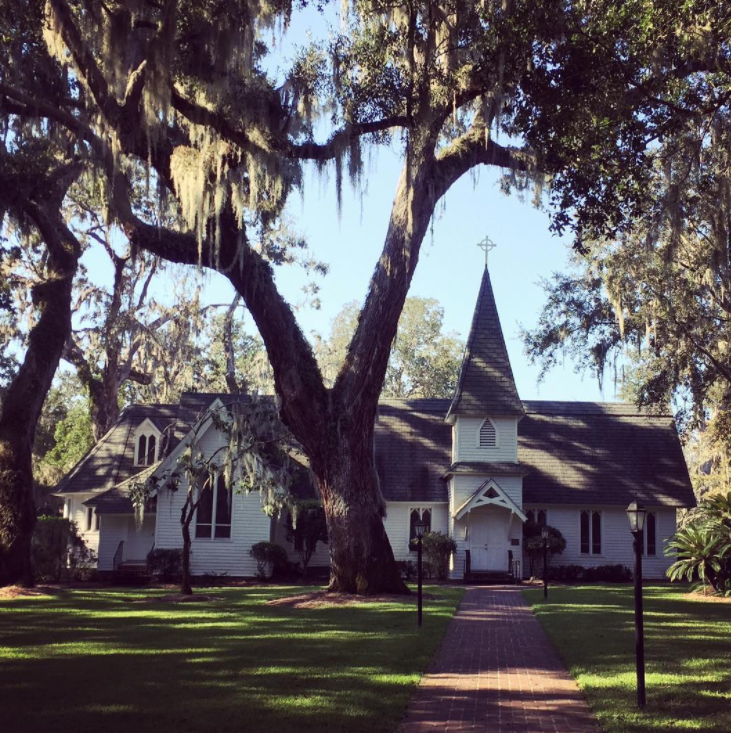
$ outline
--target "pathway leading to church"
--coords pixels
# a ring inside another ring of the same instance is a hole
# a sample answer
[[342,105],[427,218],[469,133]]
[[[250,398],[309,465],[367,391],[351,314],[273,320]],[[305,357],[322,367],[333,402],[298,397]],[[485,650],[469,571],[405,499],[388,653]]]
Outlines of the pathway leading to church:
[[423,677],[399,729],[399,733],[542,733],[600,733],[597,721],[574,680],[566,670],[518,588],[508,586],[474,587],[468,588],[461,604],[447,631],[441,648],[428,673]]

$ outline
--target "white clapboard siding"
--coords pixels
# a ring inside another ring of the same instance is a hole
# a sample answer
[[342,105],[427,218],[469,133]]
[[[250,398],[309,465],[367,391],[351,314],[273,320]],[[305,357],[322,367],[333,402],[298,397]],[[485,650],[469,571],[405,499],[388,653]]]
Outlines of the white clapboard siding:
[[496,429],[497,437],[497,447],[493,448],[479,447],[478,434],[484,418],[478,418],[457,416],[454,434],[456,441],[454,456],[454,461],[484,461],[517,462],[517,419],[512,417],[494,417],[490,418]]
[[76,524],[77,530],[79,534],[86,544],[88,548],[97,553],[99,544],[99,531],[94,529],[96,516],[92,515],[92,529],[87,531],[87,507],[82,503],[95,495],[92,493],[81,493],[65,497],[65,515]]
[[421,502],[387,502],[387,513],[384,520],[384,524],[396,561],[416,560],[416,551],[409,548],[410,513],[414,508],[431,509],[431,530],[448,534],[448,506],[446,502],[437,503]]
[[[523,510],[536,509],[547,509],[547,523],[560,531],[566,540],[566,550],[560,555],[554,556],[551,564],[558,565],[576,564],[586,567],[621,564],[633,569],[634,565],[634,555],[632,538],[624,507],[584,506],[559,506],[527,505]],[[651,579],[662,579],[675,558],[664,556],[664,549],[669,539],[676,531],[676,510],[669,508],[649,509],[656,513],[657,521],[656,555],[643,557],[643,577]],[[580,553],[580,511],[585,510],[600,511],[602,515],[602,553],[598,555],[585,555]]]
[[[231,537],[224,539],[195,539],[195,518],[191,524],[191,570],[194,575],[211,574],[224,574],[234,577],[253,577],[256,573],[256,561],[249,555],[252,544],[262,541],[269,541],[271,537],[271,519],[263,513],[261,497],[257,491],[250,494],[234,494],[232,501],[232,516]],[[157,499],[157,521],[155,539],[156,548],[182,548],[180,515],[187,491],[187,481],[183,480],[177,492],[162,490]],[[226,443],[226,435],[211,426],[200,439],[200,446],[206,455],[211,455]]]

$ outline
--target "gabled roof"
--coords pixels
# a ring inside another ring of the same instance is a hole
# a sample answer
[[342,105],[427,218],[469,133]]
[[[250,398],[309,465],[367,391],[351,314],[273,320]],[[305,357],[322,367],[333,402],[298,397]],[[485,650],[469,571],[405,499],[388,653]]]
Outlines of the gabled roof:
[[488,269],[485,268],[455,394],[447,414],[447,421],[458,415],[509,415],[522,416],[524,412],[516,387],[500,323]]
[[539,402],[526,402],[526,415],[519,424],[519,459],[530,471],[523,481],[523,504],[573,504],[626,506],[636,499],[648,506],[693,507],[696,503],[673,417],[653,414],[628,404],[602,403]]
[[454,518],[459,520],[468,513],[477,508],[482,506],[489,505],[498,506],[511,512],[525,522],[527,517],[514,501],[499,485],[496,481],[489,479],[482,484],[454,513]]
[[56,487],[54,494],[67,494],[104,491],[112,488],[140,471],[140,467],[134,465],[134,430],[148,418],[162,433],[171,432],[178,409],[178,405],[134,405],[125,409],[107,434],[101,438],[60,482]]

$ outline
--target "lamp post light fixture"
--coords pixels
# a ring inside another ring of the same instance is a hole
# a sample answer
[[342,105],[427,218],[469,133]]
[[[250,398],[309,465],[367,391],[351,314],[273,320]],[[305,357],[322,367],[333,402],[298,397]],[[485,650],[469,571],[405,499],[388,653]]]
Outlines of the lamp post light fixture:
[[417,549],[417,569],[418,597],[417,601],[418,605],[417,617],[418,627],[422,626],[423,605],[422,582],[423,575],[422,572],[422,541],[427,529],[426,523],[421,519],[415,523],[414,528],[416,537]]
[[543,526],[541,529],[541,535],[543,542],[543,560],[544,600],[548,598],[548,563],[547,563],[549,531],[547,526]]
[[633,543],[635,558],[634,580],[635,584],[635,633],[637,688],[637,704],[639,708],[644,708],[646,700],[645,691],[644,635],[642,581],[642,554],[644,541],[643,536],[644,527],[647,511],[645,507],[635,501],[628,506],[626,511],[630,526],[630,530],[634,538]]

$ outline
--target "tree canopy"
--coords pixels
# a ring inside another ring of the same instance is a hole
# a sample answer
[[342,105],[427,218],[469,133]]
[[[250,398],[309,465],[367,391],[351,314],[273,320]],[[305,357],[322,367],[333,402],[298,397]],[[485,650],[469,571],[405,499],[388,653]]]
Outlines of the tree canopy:
[[[554,230],[574,232],[578,249],[605,236],[622,235],[655,201],[656,150],[670,140],[690,139],[680,158],[703,139],[704,122],[724,111],[728,98],[728,10],[724,4],[691,0],[572,3],[562,0],[471,3],[458,0],[398,4],[361,0],[346,5],[332,37],[301,44],[288,65],[276,57],[270,31],[296,22],[298,9],[287,1],[253,4],[241,0],[106,2],[91,0],[47,0],[46,5],[0,0],[0,97],[7,158],[25,160],[11,169],[21,182],[59,158],[78,167],[84,185],[98,185],[105,217],[122,231],[132,247],[174,262],[215,270],[226,276],[246,303],[267,350],[283,420],[306,452],[317,479],[328,523],[335,589],[362,592],[403,589],[382,524],[383,506],[370,453],[375,415],[401,313],[435,205],[459,178],[483,164],[505,169],[505,189],[546,184]],[[305,187],[304,165],[334,169],[338,188],[345,176],[358,185],[369,145],[400,144],[403,164],[381,253],[354,333],[331,387],[325,383],[314,354],[274,281],[271,265],[282,257],[278,236],[289,195]],[[32,200],[33,189],[17,184],[3,208]],[[139,196],[141,180],[156,196],[156,217]]]

